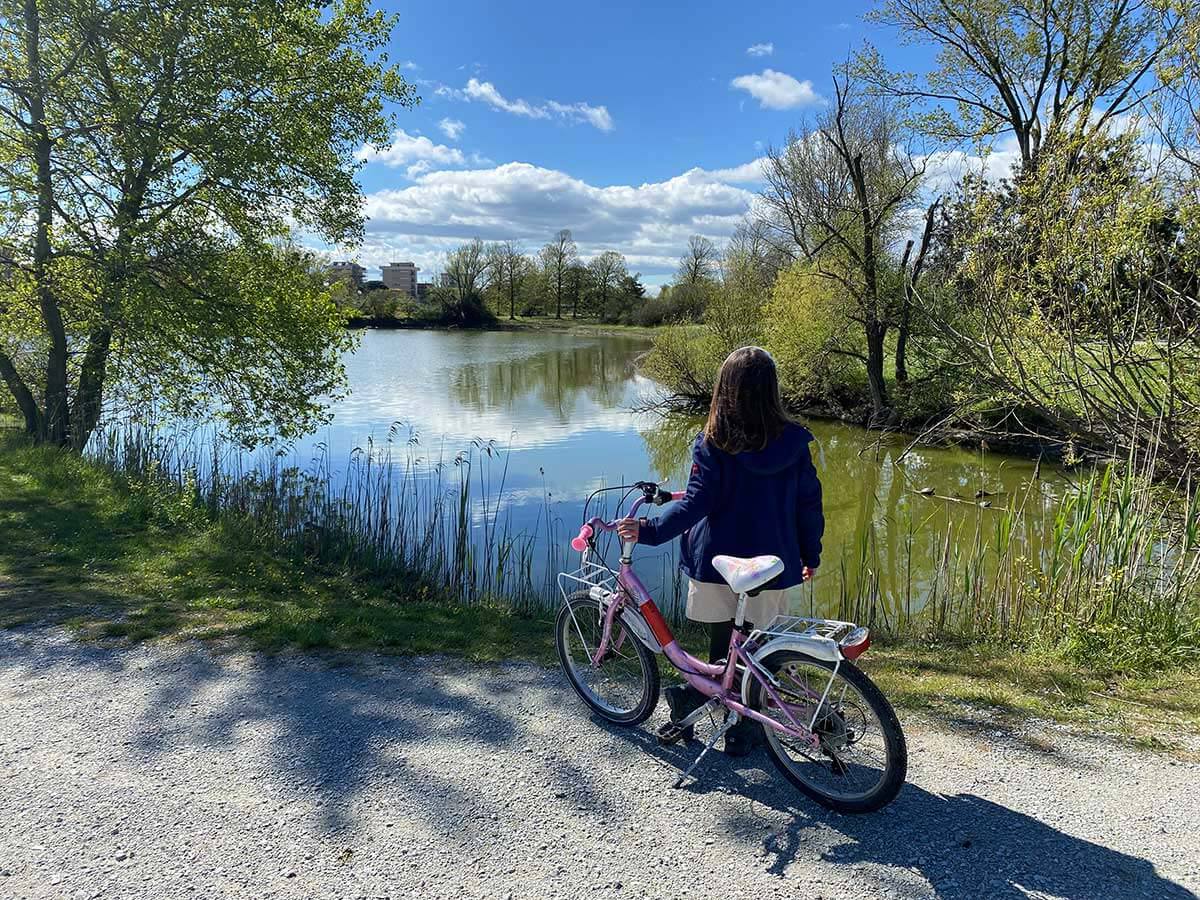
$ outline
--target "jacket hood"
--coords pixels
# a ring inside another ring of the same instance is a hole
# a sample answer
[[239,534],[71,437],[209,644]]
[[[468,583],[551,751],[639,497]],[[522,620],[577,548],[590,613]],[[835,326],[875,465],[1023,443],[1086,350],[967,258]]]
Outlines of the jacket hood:
[[751,471],[761,474],[776,474],[796,464],[814,438],[809,430],[797,424],[791,424],[773,441],[760,451],[744,451],[731,457]]

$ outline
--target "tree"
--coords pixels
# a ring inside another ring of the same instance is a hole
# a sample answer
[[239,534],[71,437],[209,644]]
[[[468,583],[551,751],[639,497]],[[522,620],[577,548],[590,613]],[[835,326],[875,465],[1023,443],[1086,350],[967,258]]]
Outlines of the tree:
[[566,293],[568,273],[577,256],[577,247],[569,229],[563,229],[558,232],[554,241],[545,245],[541,251],[541,259],[554,294],[556,309],[556,318],[562,318],[562,302]]
[[489,252],[490,260],[489,265],[494,277],[496,287],[507,295],[510,319],[515,319],[516,300],[530,265],[528,258],[522,253],[515,241],[511,240],[492,245]]
[[[28,433],[39,441],[82,449],[102,416],[106,385],[117,375],[126,389],[140,385],[163,407],[218,415],[245,441],[295,433],[319,420],[322,408],[313,398],[337,389],[344,340],[330,296],[317,286],[308,257],[287,248],[292,226],[317,234],[332,244],[353,243],[362,233],[361,195],[353,177],[362,145],[386,143],[391,120],[381,112],[384,100],[411,106],[417,98],[395,69],[373,59],[388,37],[392,21],[348,0],[320,9],[296,0],[267,5],[174,0],[129,4],[95,0],[50,4],[2,0],[0,11],[0,189],[17,271],[0,314],[0,373],[21,410]],[[294,287],[290,297],[272,284]]]
[[[925,264],[932,242],[936,213],[941,201],[936,198],[927,208],[919,243],[910,238],[906,242],[900,265],[900,270],[903,281],[901,305],[896,322],[897,336],[895,352],[895,377],[897,384],[906,384],[909,379],[907,350],[911,330],[915,296],[925,268]],[[916,256],[912,255],[916,246]]]
[[719,263],[719,255],[716,247],[711,241],[701,235],[692,235],[689,240],[688,248],[681,257],[677,276],[680,284],[694,285],[711,282],[715,280]]
[[484,319],[493,320],[492,314],[484,306],[482,294],[485,281],[493,271],[493,262],[480,238],[476,238],[451,252],[447,257],[445,271],[450,283],[450,290],[441,296],[447,319],[455,324],[467,326],[476,325]]
[[769,150],[765,166],[760,227],[779,252],[811,264],[812,271],[837,283],[850,302],[843,307],[864,333],[863,350],[839,346],[830,350],[859,359],[865,367],[875,421],[885,421],[890,411],[884,372],[887,330],[895,323],[897,296],[888,274],[896,267],[887,254],[902,225],[901,214],[912,205],[925,170],[922,158],[903,147],[895,113],[882,99],[857,96],[852,79],[834,74],[835,103],[817,119],[815,126],[792,135],[783,151]]
[[997,410],[995,418],[971,425],[1061,441],[1098,452],[1123,454],[1154,446],[1153,463],[1180,472],[1200,454],[1196,425],[1200,420],[1200,303],[1197,297],[1200,243],[1195,229],[1171,227],[1173,221],[1200,222],[1195,195],[1170,205],[1161,184],[1139,177],[1144,157],[1130,135],[1113,140],[1089,139],[1080,146],[1047,148],[1038,170],[997,190],[975,190],[956,254],[959,282],[971,292],[954,317],[935,306],[926,313],[924,291],[915,294],[924,315],[945,343],[947,359],[970,375],[972,406]]
[[860,60],[875,89],[906,102],[926,101],[923,125],[936,139],[986,142],[1006,132],[1015,135],[1023,170],[1035,169],[1041,149],[1060,140],[1104,133],[1158,89],[1153,77],[1155,66],[1170,55],[1179,35],[1179,21],[1169,5],[1125,0],[1070,0],[1064,3],[1035,0],[995,3],[972,0],[883,0],[870,16],[874,21],[896,27],[911,42],[932,44],[938,51],[936,67],[922,78],[886,71],[877,52],[869,49]]
[[623,280],[628,275],[624,258],[619,252],[610,250],[600,253],[587,266],[592,288],[596,296],[599,317],[604,321],[615,321],[609,307],[609,299],[616,294]]
[[580,306],[588,287],[589,275],[587,267],[577,259],[569,266],[566,277],[566,284],[567,296],[571,299],[572,318],[578,318]]
[[1185,4],[1179,27],[1179,37],[1158,68],[1164,89],[1151,106],[1151,120],[1168,152],[1181,166],[1183,178],[1190,181],[1193,189],[1200,178],[1200,10],[1193,4]]

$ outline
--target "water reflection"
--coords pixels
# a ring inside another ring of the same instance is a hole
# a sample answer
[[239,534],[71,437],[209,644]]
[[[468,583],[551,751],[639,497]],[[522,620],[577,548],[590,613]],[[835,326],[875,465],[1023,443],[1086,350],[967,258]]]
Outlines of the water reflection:
[[635,356],[645,348],[645,342],[611,338],[594,343],[559,346],[524,355],[515,354],[482,362],[468,362],[454,369],[450,385],[455,400],[480,414],[499,408],[551,417],[560,424],[568,424],[578,417],[578,401],[587,399],[593,407],[612,410],[628,400],[628,384],[635,379]]
[[[1012,536],[1030,559],[1041,554],[1054,500],[1067,481],[1059,471],[1032,461],[997,456],[959,448],[910,448],[904,437],[877,435],[837,423],[814,421],[807,423],[816,437],[812,453],[823,484],[827,525],[820,577],[812,591],[798,590],[792,602],[797,611],[862,618],[864,610],[875,604],[890,617],[919,608],[949,583],[962,583],[961,574],[973,567],[978,590],[987,590],[988,579],[996,577],[993,554],[997,529],[1017,526]],[[659,477],[682,481],[689,471],[691,442],[703,425],[703,418],[675,416],[661,421],[642,431],[650,463]]]
[[[597,486],[627,483],[649,476],[678,487],[686,481],[692,442],[703,421],[695,416],[662,417],[632,409],[658,387],[636,374],[636,357],[649,346],[645,339],[538,333],[472,333],[397,331],[366,333],[360,348],[346,359],[351,394],[334,408],[332,424],[293,451],[300,466],[317,454],[329,460],[332,477],[339,477],[338,464],[356,449],[393,440],[397,456],[419,455],[426,466],[446,461],[478,441],[495,440],[500,455],[481,463],[494,470],[486,480],[490,510],[500,509],[506,529],[533,535],[538,581],[569,559],[564,546],[582,517],[584,500]],[[971,585],[987,590],[986,546],[1006,520],[1006,510],[1020,505],[1027,514],[1014,520],[1017,540],[1031,556],[1040,552],[1048,499],[1062,476],[1046,468],[1035,476],[1035,463],[958,449],[922,448],[908,451],[902,438],[883,439],[848,426],[813,421],[814,454],[824,487],[827,530],[821,576],[813,590],[797,590],[795,609],[858,617],[857,610],[875,602],[890,615],[919,607],[973,565]],[[651,588],[670,593],[674,586],[674,550],[645,550],[639,565]],[[408,434],[416,435],[415,449],[404,444]],[[481,530],[476,541],[495,540]]]

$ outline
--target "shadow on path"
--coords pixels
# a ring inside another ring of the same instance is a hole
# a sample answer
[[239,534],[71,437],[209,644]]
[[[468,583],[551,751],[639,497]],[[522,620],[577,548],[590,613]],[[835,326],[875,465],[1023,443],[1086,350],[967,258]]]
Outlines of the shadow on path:
[[[972,794],[940,795],[908,782],[895,802],[880,813],[856,816],[843,815],[823,809],[785,781],[764,749],[743,760],[733,760],[714,749],[701,765],[698,780],[691,780],[681,790],[692,793],[725,792],[747,799],[743,812],[726,819],[725,826],[731,834],[762,835],[764,822],[754,806],[780,814],[786,823],[758,839],[769,872],[782,877],[790,864],[806,851],[811,857],[814,846],[827,845],[818,858],[829,863],[853,867],[862,879],[903,896],[913,874],[928,882],[941,900],[1027,900],[1044,897],[1059,900],[1140,897],[1162,900],[1197,900],[1196,893],[1157,873],[1153,863],[1074,836],[1024,813]],[[594,718],[594,724],[626,740],[663,765],[671,781],[692,762],[702,746],[700,742],[663,748],[647,729],[623,729]]]

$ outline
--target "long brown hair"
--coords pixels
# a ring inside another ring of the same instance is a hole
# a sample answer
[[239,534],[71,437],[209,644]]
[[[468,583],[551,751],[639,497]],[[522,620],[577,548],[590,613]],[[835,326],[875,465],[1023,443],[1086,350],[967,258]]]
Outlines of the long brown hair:
[[793,420],[784,409],[780,393],[775,362],[768,352],[758,347],[745,347],[732,352],[720,367],[714,387],[708,418],[704,429],[705,439],[721,450],[732,454],[750,450],[761,450],[778,437]]

